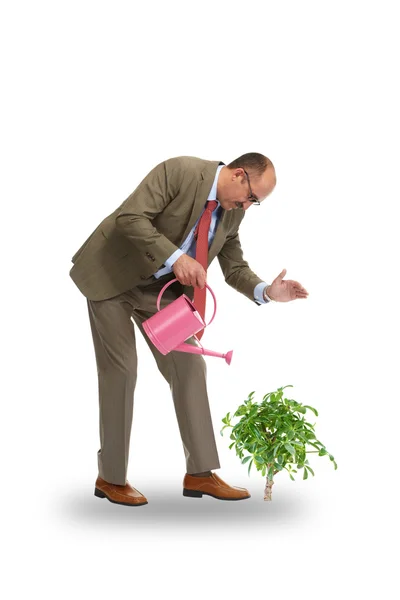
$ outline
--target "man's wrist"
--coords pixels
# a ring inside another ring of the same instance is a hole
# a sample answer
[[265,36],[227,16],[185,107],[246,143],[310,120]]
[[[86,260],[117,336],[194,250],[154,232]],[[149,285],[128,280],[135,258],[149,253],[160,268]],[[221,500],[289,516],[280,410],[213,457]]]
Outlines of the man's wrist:
[[178,259],[184,254],[182,250],[178,249],[165,261],[164,265],[170,269],[173,269],[173,266]]
[[264,300],[265,299],[269,301],[276,302],[268,293],[268,292],[271,287],[270,285],[266,287],[265,287],[263,292],[264,296]]

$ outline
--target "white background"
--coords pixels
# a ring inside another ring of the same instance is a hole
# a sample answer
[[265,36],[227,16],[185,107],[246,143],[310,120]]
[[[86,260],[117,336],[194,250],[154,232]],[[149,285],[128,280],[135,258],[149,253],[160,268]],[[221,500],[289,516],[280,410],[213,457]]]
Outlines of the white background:
[[[70,2],[3,2],[0,15],[1,75],[2,329],[3,355],[1,452],[3,579],[9,598],[32,596],[65,598],[126,596],[145,598],[161,594],[184,599],[215,597],[336,598],[340,595],[391,598],[396,596],[395,554],[398,547],[397,479],[399,398],[398,242],[399,156],[398,25],[394,2],[273,2],[249,0],[245,2]],[[128,480],[148,498],[150,504],[133,509],[93,497],[99,443],[97,374],[85,299],[70,279],[71,257],[103,218],[115,210],[154,165],[171,156],[188,155],[226,162],[251,151],[265,153],[275,164],[278,185],[261,207],[249,209],[240,231],[243,254],[254,272],[269,283],[286,267],[286,278],[298,280],[309,292],[308,300],[257,306],[225,284],[216,259],[207,276],[218,300],[217,316],[203,338],[204,345],[219,351],[235,350],[230,368],[218,358],[207,358],[209,397],[221,464],[218,474],[230,484],[249,488],[252,498],[241,503],[182,497],[185,461],[169,388],[138,330],[139,374],[135,397]],[[263,502],[264,480],[259,472],[248,472],[219,433],[222,417],[255,391],[259,401],[265,393],[290,384],[287,395],[317,408],[316,434],[339,463],[336,472],[327,457],[309,456],[316,477],[292,482],[286,472],[276,477],[272,502]]]

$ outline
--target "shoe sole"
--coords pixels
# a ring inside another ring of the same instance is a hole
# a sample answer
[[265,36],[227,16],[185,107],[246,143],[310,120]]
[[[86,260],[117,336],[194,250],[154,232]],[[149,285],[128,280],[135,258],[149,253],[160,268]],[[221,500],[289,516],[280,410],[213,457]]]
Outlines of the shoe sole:
[[197,490],[192,490],[185,488],[183,488],[183,496],[189,497],[200,498],[204,495],[207,495],[217,499],[222,500],[236,501],[250,498],[252,496],[245,496],[236,498],[232,497],[219,497],[215,495],[206,492],[202,492]]
[[97,488],[95,488],[94,495],[97,497],[101,498],[105,498],[109,501],[116,504],[119,504],[127,506],[140,506],[148,504],[148,502],[132,503],[118,502],[109,498],[106,494]]

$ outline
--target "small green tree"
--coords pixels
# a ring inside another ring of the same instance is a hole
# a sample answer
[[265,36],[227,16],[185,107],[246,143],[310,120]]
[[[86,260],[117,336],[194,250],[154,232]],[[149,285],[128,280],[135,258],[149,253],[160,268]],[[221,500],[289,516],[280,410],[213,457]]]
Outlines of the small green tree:
[[[274,483],[273,476],[286,468],[290,477],[294,481],[293,473],[297,473],[297,469],[304,469],[303,479],[307,479],[309,471],[314,477],[314,473],[306,457],[306,453],[316,453],[320,456],[329,455],[336,471],[337,465],[333,456],[328,452],[323,444],[315,438],[314,425],[307,422],[303,416],[308,408],[318,417],[318,410],[308,405],[304,405],[292,399],[283,398],[283,390],[287,387],[294,387],[289,384],[265,395],[261,404],[253,401],[254,391],[249,394],[248,398],[236,411],[232,417],[229,412],[222,420],[224,426],[221,430],[221,436],[225,428],[232,427],[230,450],[234,446],[242,464],[248,463],[248,475],[253,464],[266,478],[266,484],[264,492],[264,500],[272,500],[272,487]],[[233,426],[231,420],[234,416],[242,418]],[[315,450],[306,450],[307,445],[314,446]],[[244,456],[245,450],[249,455]]]

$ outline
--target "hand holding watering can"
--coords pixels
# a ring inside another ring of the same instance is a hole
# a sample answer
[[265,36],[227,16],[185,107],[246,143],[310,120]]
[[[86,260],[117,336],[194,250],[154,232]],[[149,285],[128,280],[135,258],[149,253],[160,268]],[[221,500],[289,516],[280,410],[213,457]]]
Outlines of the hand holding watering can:
[[175,262],[172,267],[175,275],[182,285],[203,288],[206,284],[206,271],[200,263],[186,254],[182,254]]
[[[186,271],[181,279],[176,278],[168,282],[161,290],[157,299],[157,313],[142,323],[144,331],[155,346],[164,355],[174,350],[184,352],[225,358],[228,366],[231,362],[233,350],[224,354],[205,349],[197,338],[195,334],[211,323],[215,316],[216,310],[216,298],[210,287],[205,282],[205,271],[199,263],[184,254],[179,260],[184,256],[198,265],[199,269],[190,264],[187,260],[181,261],[181,265]],[[214,300],[214,311],[211,319],[207,325],[191,300],[184,294],[160,311],[161,297],[165,289],[177,280],[184,285],[197,285],[201,288],[205,285],[212,295]],[[195,337],[200,347],[184,343],[191,335]]]

